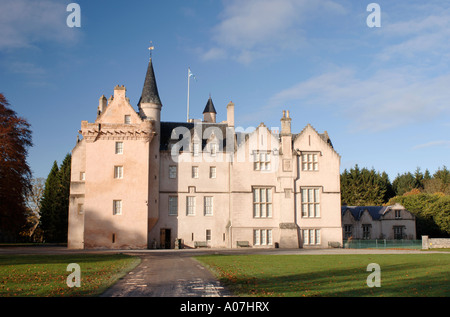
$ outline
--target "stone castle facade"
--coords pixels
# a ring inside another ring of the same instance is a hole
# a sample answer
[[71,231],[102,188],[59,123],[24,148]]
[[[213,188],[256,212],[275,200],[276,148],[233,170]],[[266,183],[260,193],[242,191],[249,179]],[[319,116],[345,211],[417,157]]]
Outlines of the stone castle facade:
[[162,103],[159,96],[153,65],[150,59],[137,112],[131,105],[124,86],[115,86],[113,95],[107,100],[104,96],[100,98],[95,122],[81,121],[81,136],[72,152],[72,166],[68,237],[68,247],[72,249],[106,248],[110,249],[187,248],[204,246],[218,248],[252,247],[257,248],[295,248],[326,247],[342,243],[340,191],[340,157],[333,147],[327,133],[318,133],[309,123],[300,133],[292,133],[290,111],[284,111],[280,120],[282,131],[273,131],[263,124],[251,130],[235,127],[234,105],[231,101],[226,107],[226,121],[216,122],[216,110],[211,98],[207,101],[202,120],[190,120],[186,122],[161,122]]

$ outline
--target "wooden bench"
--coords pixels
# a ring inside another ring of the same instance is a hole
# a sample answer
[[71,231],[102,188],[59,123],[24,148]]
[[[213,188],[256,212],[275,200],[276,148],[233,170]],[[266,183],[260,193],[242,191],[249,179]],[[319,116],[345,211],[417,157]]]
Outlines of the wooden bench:
[[208,247],[207,241],[195,241],[194,244],[195,248],[204,247]]
[[236,243],[237,247],[250,247],[250,245],[248,241],[237,241]]

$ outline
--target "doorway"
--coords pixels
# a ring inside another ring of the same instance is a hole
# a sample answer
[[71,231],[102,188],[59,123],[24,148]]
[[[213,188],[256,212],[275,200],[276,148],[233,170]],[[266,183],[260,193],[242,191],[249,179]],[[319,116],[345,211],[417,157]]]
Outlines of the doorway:
[[171,247],[171,229],[160,229],[160,244],[162,249],[170,249]]

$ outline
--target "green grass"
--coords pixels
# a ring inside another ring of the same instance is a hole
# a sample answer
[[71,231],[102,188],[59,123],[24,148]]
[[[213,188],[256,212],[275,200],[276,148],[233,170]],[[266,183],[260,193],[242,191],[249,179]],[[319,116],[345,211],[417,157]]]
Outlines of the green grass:
[[[92,254],[86,255],[0,255],[0,297],[52,297],[81,296],[96,296],[100,294],[140,262],[140,258],[119,254],[110,254],[106,255]],[[67,266],[71,263],[76,263],[80,265],[81,273],[81,287],[67,287],[67,278],[73,271],[67,271]]]
[[[236,255],[222,255],[200,256],[196,259],[208,266],[229,289],[234,295],[241,296],[306,297],[317,296],[330,297],[334,296],[349,297],[381,296],[388,297],[425,297],[432,296],[437,297],[450,296],[450,254],[425,254],[383,255]],[[381,287],[368,288],[366,280],[373,271],[367,272],[367,266],[371,263],[376,263],[380,265],[381,273]]]

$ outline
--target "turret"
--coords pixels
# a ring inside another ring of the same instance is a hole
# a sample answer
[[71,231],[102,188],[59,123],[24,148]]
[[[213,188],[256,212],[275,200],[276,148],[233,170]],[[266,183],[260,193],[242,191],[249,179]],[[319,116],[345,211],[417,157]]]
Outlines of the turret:
[[162,104],[159,95],[156,82],[154,71],[152,63],[152,59],[150,58],[141,97],[138,104],[139,109],[139,113],[142,118],[147,119],[154,120],[159,134],[160,119],[160,115]]
[[216,115],[217,113],[215,109],[214,105],[210,96],[203,112],[204,122],[212,123],[216,123]]

